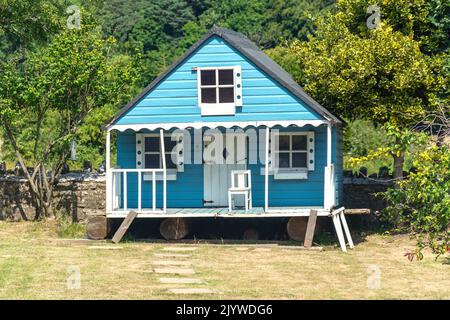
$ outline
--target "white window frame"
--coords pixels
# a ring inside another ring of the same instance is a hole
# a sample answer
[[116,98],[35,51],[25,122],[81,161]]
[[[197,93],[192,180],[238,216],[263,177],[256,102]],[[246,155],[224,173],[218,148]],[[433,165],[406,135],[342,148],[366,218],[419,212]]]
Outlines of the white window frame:
[[[315,155],[315,133],[312,131],[300,131],[298,132],[272,132],[271,137],[269,163],[270,161],[269,170],[269,175],[274,175],[275,180],[308,179],[308,171],[314,171]],[[289,136],[289,150],[281,151],[286,153],[289,151],[291,168],[275,168],[275,162],[276,160],[275,155],[280,152],[280,150],[274,150],[279,147],[274,144],[278,136]],[[292,136],[300,136],[306,136],[307,140],[307,145],[306,150],[292,150]],[[292,152],[297,153],[302,153],[306,152],[306,167],[292,167]],[[264,168],[261,168],[260,174],[264,175]]]
[[[308,146],[307,142],[308,137],[306,132],[279,132],[274,134],[274,135],[278,136],[278,140],[281,136],[285,136],[289,137],[289,150],[280,150],[278,145],[277,150],[272,150],[272,152],[275,158],[274,159],[278,159],[279,162],[279,158],[275,155],[282,153],[288,153],[289,157],[290,167],[286,167],[282,168],[277,166],[276,170],[281,171],[286,170],[290,171],[297,170],[307,170],[308,166],[309,159],[308,150]],[[293,137],[295,136],[305,136],[306,138],[306,149],[302,150],[294,150],[292,149]],[[294,167],[292,166],[293,164],[292,160],[294,152],[295,153],[305,153],[306,155],[306,165],[303,167]],[[273,160],[272,164],[275,162]]]
[[[149,151],[145,152],[145,139],[150,137],[154,138],[158,138],[160,144],[160,134],[152,133],[137,133],[136,136],[136,168],[141,169],[145,169],[145,154],[158,154],[160,161],[160,170],[162,168],[161,145],[160,147],[160,151]],[[165,150],[166,158],[171,157],[174,153],[176,156],[176,162],[177,168],[167,168],[167,180],[176,180],[176,173],[184,171],[183,157],[184,153],[183,146],[184,142],[183,140],[180,147],[178,141],[177,142],[177,147],[173,150],[167,150],[167,145]],[[148,181],[152,179],[152,174],[144,173],[144,181]],[[163,180],[163,174],[160,172],[156,172],[156,180]],[[173,137],[174,134],[179,138],[180,134],[169,133],[165,133],[163,137]],[[137,142],[138,140],[142,141],[141,142],[140,146]],[[180,148],[182,151],[180,156]]]
[[[200,67],[196,68],[197,72],[198,103],[201,110],[201,115],[234,115],[235,113],[236,106],[242,106],[242,72],[240,66],[223,66],[221,67]],[[234,92],[234,101],[231,103],[219,103],[219,88],[233,88]],[[216,88],[216,103],[203,103],[201,97],[201,93],[203,88]],[[201,85],[201,71],[205,71],[207,70],[215,70],[216,85]],[[219,70],[233,70],[233,85],[219,85]]]

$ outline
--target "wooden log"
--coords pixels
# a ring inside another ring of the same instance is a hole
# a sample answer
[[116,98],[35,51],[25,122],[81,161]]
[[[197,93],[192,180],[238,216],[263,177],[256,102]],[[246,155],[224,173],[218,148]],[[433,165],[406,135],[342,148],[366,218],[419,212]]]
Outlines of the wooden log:
[[252,228],[249,228],[245,230],[243,234],[243,240],[253,241],[255,240],[259,240],[259,233],[256,229]]
[[364,208],[352,209],[347,209],[346,207],[345,212],[345,214],[348,215],[370,215],[371,213],[371,209]]
[[86,228],[86,234],[89,239],[96,240],[101,240],[105,239],[108,235],[110,228],[109,222],[106,216],[90,216],[87,223]]
[[120,241],[123,237],[131,224],[136,217],[137,216],[137,212],[133,211],[130,211],[114,235],[112,239],[112,242],[116,243],[120,242]]
[[[291,217],[288,222],[287,225],[287,232],[290,238],[291,239],[296,241],[303,242],[305,239],[306,232],[308,221],[308,217]],[[320,227],[320,224],[317,224],[315,230],[315,234],[319,231]]]
[[304,246],[306,247],[310,247],[312,246],[314,234],[316,226],[317,216],[317,210],[311,210],[309,215],[308,220],[305,238],[304,242]]
[[188,219],[184,218],[169,218],[162,221],[160,225],[160,233],[164,239],[169,240],[178,240],[182,239],[187,236],[190,232],[190,227]]

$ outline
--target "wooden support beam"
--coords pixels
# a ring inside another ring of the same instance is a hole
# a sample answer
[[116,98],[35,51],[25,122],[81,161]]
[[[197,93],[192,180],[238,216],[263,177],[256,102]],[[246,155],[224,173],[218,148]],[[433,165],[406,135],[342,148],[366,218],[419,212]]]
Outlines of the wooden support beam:
[[114,243],[116,243],[120,242],[123,237],[133,221],[137,216],[138,215],[137,212],[132,210],[128,214],[114,235],[112,239],[113,244]]
[[349,244],[349,247],[353,249],[354,247],[354,245],[348,225],[346,221],[345,215],[344,212],[346,211],[342,211],[339,215],[341,220],[344,231]]
[[306,247],[310,247],[312,246],[314,234],[316,226],[317,218],[317,210],[314,210],[314,209],[310,211],[310,215],[309,215],[307,227],[305,236],[304,245]]

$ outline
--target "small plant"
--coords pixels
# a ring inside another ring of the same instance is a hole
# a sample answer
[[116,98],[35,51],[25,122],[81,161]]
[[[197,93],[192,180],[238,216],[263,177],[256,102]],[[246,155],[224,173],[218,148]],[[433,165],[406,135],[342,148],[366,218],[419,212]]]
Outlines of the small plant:
[[56,215],[57,225],[57,232],[59,237],[64,238],[84,238],[86,234],[86,228],[84,224],[76,222],[71,221],[71,220],[67,214],[60,213]]

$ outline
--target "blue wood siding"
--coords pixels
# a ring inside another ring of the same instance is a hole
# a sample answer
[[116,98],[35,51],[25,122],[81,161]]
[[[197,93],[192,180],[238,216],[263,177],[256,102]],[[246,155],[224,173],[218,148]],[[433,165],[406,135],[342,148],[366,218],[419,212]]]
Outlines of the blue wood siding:
[[[257,67],[245,57],[219,37],[212,37],[201,46],[140,101],[117,121],[117,124],[144,124],[182,122],[223,121],[292,120],[313,120],[322,119],[318,114]],[[231,116],[201,116],[200,109],[198,105],[197,72],[192,70],[193,67],[220,66],[238,66],[242,67],[242,74],[243,106],[236,108],[236,114]]]
[[[275,180],[273,176],[269,176],[269,206],[323,206],[324,186],[324,168],[326,164],[326,149],[327,133],[326,125],[316,127],[308,126],[301,128],[277,128],[281,131],[315,131],[315,171],[308,171],[308,180]],[[185,164],[184,172],[178,172],[176,181],[167,181],[167,206],[172,208],[181,207],[203,207],[203,166],[199,164]],[[123,133],[117,132],[117,163],[120,168],[135,168],[136,155],[135,132],[128,131]],[[333,140],[332,159],[336,166],[336,204],[342,203],[342,134],[340,129],[336,128],[333,131]],[[253,200],[253,206],[264,206],[264,175],[260,175],[263,166],[259,160],[258,164],[247,165],[252,172]],[[128,173],[128,208],[136,208],[138,196],[137,189],[137,173]],[[151,181],[143,182],[142,199],[144,208],[150,208],[152,203]],[[157,206],[162,207],[162,182],[157,182]],[[194,149],[192,138],[191,153]]]

